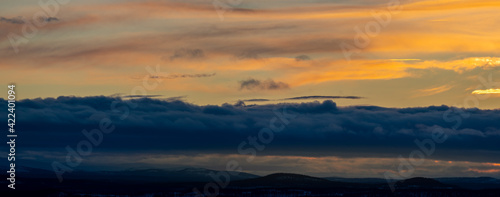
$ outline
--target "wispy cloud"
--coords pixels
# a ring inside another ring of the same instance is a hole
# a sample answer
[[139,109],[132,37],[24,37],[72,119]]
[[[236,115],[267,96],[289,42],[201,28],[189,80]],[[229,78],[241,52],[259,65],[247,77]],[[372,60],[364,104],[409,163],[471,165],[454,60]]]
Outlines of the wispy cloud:
[[304,61],[311,60],[311,58],[309,56],[305,55],[298,55],[300,56],[296,56],[295,59],[297,61]]
[[123,95],[125,96],[121,96],[119,97],[126,98],[148,98],[159,97],[163,95]]
[[201,59],[205,57],[203,50],[199,49],[188,49],[184,48],[175,51],[174,54],[169,57],[170,60],[173,60],[181,58],[186,59]]
[[175,101],[184,101],[187,96],[177,96],[173,97],[170,97],[163,99],[162,100],[170,102]]
[[25,23],[22,17],[10,18],[0,17],[0,22],[4,22],[14,24],[23,24]]
[[445,92],[454,87],[450,85],[444,85],[442,86],[434,87],[426,89],[423,89],[417,90],[418,93],[414,95],[414,97],[429,96]]
[[252,102],[260,102],[271,101],[275,101],[271,99],[246,99],[241,101]]
[[297,100],[314,99],[361,99],[364,97],[352,96],[319,96],[315,95],[317,96],[306,96],[294,97],[282,99],[285,100]]
[[59,20],[59,19],[55,17],[49,17],[45,18],[41,18],[44,20],[48,22],[60,21]]
[[[385,80],[412,78],[411,69],[444,69],[456,72],[481,68],[495,69],[500,67],[497,42],[500,29],[496,28],[499,2],[492,0],[462,1],[413,1],[404,3],[405,12],[398,13],[398,20],[392,20],[389,28],[385,28],[377,37],[370,38],[371,44],[350,62],[345,62],[340,42],[353,43],[359,34],[352,29],[359,27],[363,31],[367,21],[377,21],[365,11],[386,8],[379,2],[366,0],[353,2],[313,1],[275,2],[271,3],[247,2],[244,7],[253,11],[247,11],[235,8],[225,16],[231,22],[221,24],[211,2],[182,2],[175,0],[156,1],[93,1],[81,6],[68,6],[54,18],[43,19],[54,23],[38,29],[38,35],[35,43],[23,44],[22,39],[16,39],[20,46],[24,58],[18,58],[12,50],[8,35],[12,32],[22,36],[22,20],[18,16],[33,16],[32,5],[24,1],[16,3],[18,10],[0,15],[0,49],[1,69],[7,71],[0,74],[4,84],[12,81],[8,76],[18,76],[16,80],[36,89],[52,84],[61,84],[66,90],[85,79],[83,86],[88,87],[98,84],[108,87],[128,88],[130,84],[115,85],[115,79],[136,74],[137,65],[153,65],[163,60],[176,65],[169,65],[169,73],[181,73],[173,76],[150,76],[167,79],[205,77],[210,74],[193,75],[189,73],[224,73],[220,80],[195,80],[175,86],[162,86],[161,91],[185,91],[181,94],[205,96],[209,94],[220,93],[224,95],[222,99],[211,97],[202,100],[207,103],[230,102],[241,97],[237,91],[250,89],[259,90],[294,88],[281,97],[290,97],[299,92],[308,95],[311,86],[319,85],[326,90],[323,94],[335,94],[342,80],[351,91],[373,91],[373,97],[381,98],[385,96],[397,106],[409,106],[394,97],[385,95],[387,86],[375,86]],[[409,99],[420,88],[436,88],[430,85],[423,87],[419,84],[440,84],[414,82],[398,93],[390,92]],[[237,82],[250,76],[261,81],[271,77],[277,85],[259,86],[253,80],[242,87]],[[456,95],[470,94],[474,89],[486,89],[492,87],[481,87],[464,91],[457,80],[456,86],[447,92]],[[42,95],[34,91],[26,91],[25,98],[57,96],[55,91],[43,91]],[[102,94],[101,89],[89,91],[76,91],[76,95],[89,95]],[[450,104],[456,101],[439,101],[430,98],[423,102],[430,104],[436,102]],[[132,8],[134,13],[120,12],[109,12],[110,9],[127,10]],[[367,86],[363,85],[354,86],[352,82],[365,83],[368,79],[374,81]],[[417,93],[434,94],[444,90],[430,90]],[[67,73],[67,68],[82,68],[77,72]],[[38,69],[40,64],[47,65],[45,69]],[[450,21],[446,22],[428,22],[433,20]],[[467,15],[459,14],[465,10]],[[446,77],[442,73],[438,78]]]
[[500,89],[487,89],[483,90],[475,90],[471,93],[474,94],[500,94]]
[[278,81],[275,81],[271,79],[265,80],[259,80],[251,78],[249,79],[238,82],[240,83],[240,90],[246,89],[249,90],[275,90],[288,89],[289,85],[286,83]]
[[[11,18],[0,17],[0,22],[3,22],[13,24],[25,24],[27,20],[20,16],[19,17]],[[59,19],[55,17],[40,17],[36,19],[40,21],[50,22],[54,22],[59,21]]]
[[258,102],[277,101],[282,101],[291,100],[289,101],[298,100],[305,100],[316,99],[320,100],[327,99],[362,99],[365,97],[353,96],[320,96],[314,95],[316,96],[306,96],[294,97],[279,99],[266,99],[262,98],[250,99],[245,99],[240,101],[251,102]]
[[212,73],[208,74],[207,73],[203,74],[178,74],[160,75],[150,75],[149,78],[155,78],[168,79],[185,78],[198,78],[211,77],[216,75],[216,73]]
[[403,62],[408,61],[421,61],[421,59],[389,59],[392,61],[399,61]]

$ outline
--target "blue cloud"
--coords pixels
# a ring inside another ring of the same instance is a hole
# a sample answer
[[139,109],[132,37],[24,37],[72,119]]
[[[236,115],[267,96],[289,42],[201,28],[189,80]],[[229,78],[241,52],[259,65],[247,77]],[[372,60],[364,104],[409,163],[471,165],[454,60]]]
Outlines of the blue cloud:
[[[268,126],[269,120],[275,117],[273,108],[286,106],[287,111],[299,115],[281,132],[276,134],[273,140],[261,154],[276,155],[330,156],[351,157],[395,157],[400,154],[405,155],[418,148],[414,143],[415,138],[420,140],[431,138],[432,130],[441,128],[448,136],[448,140],[444,143],[436,145],[436,152],[429,158],[475,161],[500,162],[498,141],[500,140],[500,110],[461,109],[447,106],[436,106],[412,108],[386,108],[374,106],[362,106],[338,107],[335,102],[328,100],[322,102],[290,103],[246,106],[242,104],[234,105],[229,104],[200,106],[177,100],[161,100],[149,98],[126,100],[116,97],[97,96],[99,97],[65,97],[21,100],[16,103],[16,127],[22,136],[18,146],[23,150],[33,150],[50,149],[64,153],[66,145],[74,145],[84,138],[81,131],[97,128],[101,119],[108,117],[116,128],[114,132],[105,136],[103,143],[98,147],[110,151],[122,152],[133,151],[152,151],[171,152],[177,154],[206,153],[236,153],[236,146],[250,136],[255,136],[259,130]],[[0,99],[0,105],[6,106],[6,100]]]

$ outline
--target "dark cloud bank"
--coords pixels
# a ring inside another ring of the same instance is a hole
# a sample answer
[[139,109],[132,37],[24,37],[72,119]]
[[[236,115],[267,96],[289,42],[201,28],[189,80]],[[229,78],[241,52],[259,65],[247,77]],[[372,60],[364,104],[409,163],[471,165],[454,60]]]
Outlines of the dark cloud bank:
[[[80,132],[84,129],[90,130],[97,128],[100,120],[108,116],[116,127],[112,134],[106,134],[102,143],[95,151],[114,151],[118,152],[137,151],[182,154],[225,153],[237,154],[237,146],[249,136],[256,136],[259,130],[269,125],[269,120],[275,116],[273,110],[278,104],[250,106],[225,104],[219,106],[213,105],[201,106],[173,100],[168,101],[146,98],[131,100],[137,107],[130,110],[126,119],[120,120],[126,105],[124,101],[117,97],[66,97],[23,100],[16,102],[16,127],[21,135],[18,145],[20,151],[41,150],[49,149],[65,153],[64,146],[73,146],[86,137]],[[446,106],[436,106],[412,108],[387,108],[372,106],[339,107],[331,100],[321,102],[279,104],[287,107],[287,111],[299,115],[281,132],[276,134],[273,141],[258,155],[287,155],[361,157],[397,157],[400,153],[405,157],[413,150],[419,149],[414,143],[415,139],[423,140],[431,137],[431,131],[435,128],[442,128],[449,136],[445,143],[436,144],[436,152],[429,158],[492,162],[500,162],[500,120],[500,110],[488,110],[470,109],[463,111],[470,115],[466,118],[461,117],[459,109]],[[0,99],[0,105],[7,106],[6,100]],[[110,107],[113,102],[118,103],[113,111]],[[457,124],[461,125],[456,129],[450,129]],[[6,109],[0,115],[6,117]]]

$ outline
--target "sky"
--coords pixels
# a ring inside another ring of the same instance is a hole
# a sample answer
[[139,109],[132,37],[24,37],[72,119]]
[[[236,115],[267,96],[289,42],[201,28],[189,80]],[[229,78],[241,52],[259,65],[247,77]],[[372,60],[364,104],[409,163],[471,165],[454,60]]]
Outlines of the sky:
[[[14,82],[19,84],[19,98],[42,98],[62,96],[87,96],[129,94],[143,76],[150,75],[145,68],[160,66],[155,75],[169,79],[146,93],[165,98],[183,96],[187,101],[198,104],[220,104],[252,99],[277,99],[311,95],[356,96],[365,98],[356,100],[338,100],[339,105],[376,105],[390,107],[404,107],[438,105],[468,106],[462,102],[476,90],[486,90],[498,85],[499,48],[498,1],[433,0],[429,1],[394,1],[390,7],[391,1],[259,1],[187,1],[71,1],[55,6],[41,6],[35,1],[2,1],[0,26],[1,80],[3,84]],[[498,108],[498,96],[480,102],[479,108]],[[478,78],[488,79],[492,78],[488,88]],[[213,75],[205,77],[169,77],[187,75]],[[241,86],[250,80],[263,85]],[[26,24],[31,24],[36,31],[31,31]],[[269,82],[282,85],[269,87]]]
[[[416,173],[425,176],[500,176],[497,111],[500,106],[500,2],[493,0],[339,0],[211,1],[149,0],[143,1],[121,0],[58,1],[54,4],[28,0],[5,0],[0,3],[0,84],[16,84],[16,96],[20,103],[20,126],[30,135],[23,150],[27,160],[37,161],[64,160],[64,147],[84,138],[80,130],[95,127],[98,118],[89,116],[97,113],[114,121],[118,134],[111,134],[80,167],[92,169],[117,166],[99,158],[114,158],[125,167],[141,165],[150,166],[194,166],[220,169],[229,158],[247,158],[237,151],[238,143],[255,134],[272,118],[272,108],[287,103],[300,116],[281,133],[244,170],[262,175],[282,170],[313,175],[356,177],[381,177],[384,171],[397,169],[399,155],[406,156],[418,147],[412,141],[427,139],[434,128],[441,128],[449,137],[448,142],[436,146],[436,153],[429,156]],[[112,101],[122,102],[129,99],[139,99],[140,106],[133,109],[124,121],[109,107]],[[1,91],[1,102],[6,102],[8,91]],[[136,138],[153,144],[132,144]],[[468,113],[459,111],[463,106]]]

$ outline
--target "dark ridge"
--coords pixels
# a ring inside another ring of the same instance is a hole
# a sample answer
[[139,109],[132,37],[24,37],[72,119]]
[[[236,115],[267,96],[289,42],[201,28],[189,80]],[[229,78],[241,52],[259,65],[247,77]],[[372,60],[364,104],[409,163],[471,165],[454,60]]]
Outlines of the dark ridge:
[[354,184],[341,182],[331,181],[321,178],[313,177],[305,175],[286,173],[276,173],[266,176],[257,178],[238,181],[235,181],[230,184],[230,187],[241,188],[325,188],[344,187],[348,187]]
[[447,188],[452,189],[456,187],[454,186],[442,183],[436,180],[429,178],[420,177],[416,177],[414,178],[407,179],[405,180],[397,181],[395,185],[396,185],[397,188]]

